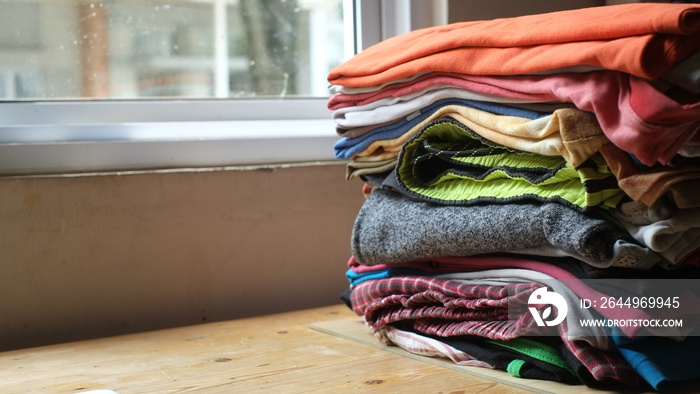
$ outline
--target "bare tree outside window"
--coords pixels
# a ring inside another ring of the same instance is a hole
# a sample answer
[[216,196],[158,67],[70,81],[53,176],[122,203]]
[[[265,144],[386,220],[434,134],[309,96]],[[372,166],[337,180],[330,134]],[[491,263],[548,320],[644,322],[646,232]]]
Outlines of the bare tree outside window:
[[0,0],[0,100],[9,101],[33,100],[69,100],[175,98],[262,98],[322,97],[327,95],[325,79],[326,72],[343,60],[343,29],[342,0],[109,0],[98,1],[77,0]]
[[245,28],[250,62],[249,75],[255,91],[264,95],[285,95],[287,91],[296,92],[296,78],[298,61],[296,56],[297,52],[300,21],[295,12],[298,6],[296,1],[241,0],[241,14]]

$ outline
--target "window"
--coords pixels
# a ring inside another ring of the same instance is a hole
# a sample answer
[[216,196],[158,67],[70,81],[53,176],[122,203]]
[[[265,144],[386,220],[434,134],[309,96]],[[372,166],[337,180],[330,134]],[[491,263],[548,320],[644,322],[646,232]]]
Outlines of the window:
[[344,55],[343,4],[340,0],[48,0],[0,0],[0,99],[4,100],[172,98],[324,97],[328,94],[322,76],[341,61]]
[[187,167],[200,167],[325,160],[332,160],[332,145],[336,138],[330,112],[325,108],[328,92],[325,77],[330,69],[358,50],[411,26],[411,8],[433,3],[399,0],[0,0],[0,174],[33,174]]

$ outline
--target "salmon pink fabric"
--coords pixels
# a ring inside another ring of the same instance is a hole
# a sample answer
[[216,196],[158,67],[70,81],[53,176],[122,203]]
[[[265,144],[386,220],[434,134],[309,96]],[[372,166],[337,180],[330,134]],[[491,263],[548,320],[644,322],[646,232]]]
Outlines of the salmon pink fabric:
[[[555,101],[572,103],[580,109],[594,113],[603,131],[611,142],[625,151],[633,154],[643,163],[650,166],[658,163],[667,164],[676,154],[682,146],[696,137],[700,128],[700,102],[681,103],[657,90],[646,80],[616,71],[601,70],[588,72],[541,75],[481,76],[429,73],[416,80],[416,84],[425,88],[435,83],[448,84],[480,93],[517,99],[527,99],[538,102]],[[351,102],[356,95],[338,93],[334,96],[334,103]],[[374,96],[370,93],[358,95],[360,99],[368,99],[382,94],[378,90]]]

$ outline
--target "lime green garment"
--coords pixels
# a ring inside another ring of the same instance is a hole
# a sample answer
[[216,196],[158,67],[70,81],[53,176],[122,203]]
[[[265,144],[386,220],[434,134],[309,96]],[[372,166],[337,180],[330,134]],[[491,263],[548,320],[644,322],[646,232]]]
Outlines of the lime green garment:
[[399,185],[412,197],[434,202],[453,205],[469,205],[477,203],[512,202],[530,200],[560,202],[582,210],[595,206],[616,207],[625,195],[601,155],[597,153],[575,168],[561,156],[549,156],[516,150],[496,144],[483,138],[452,118],[443,118],[425,126],[420,132],[405,144],[398,158],[396,175]]

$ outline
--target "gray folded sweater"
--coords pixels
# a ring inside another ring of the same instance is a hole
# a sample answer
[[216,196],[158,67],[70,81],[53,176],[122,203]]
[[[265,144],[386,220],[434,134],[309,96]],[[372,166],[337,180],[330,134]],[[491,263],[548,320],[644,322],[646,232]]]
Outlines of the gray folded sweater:
[[547,256],[572,257],[591,265],[602,268],[614,266],[647,269],[656,264],[665,264],[664,259],[654,252],[638,243],[624,230],[613,223],[591,214],[584,213],[559,203],[514,203],[467,206],[449,206],[411,200],[399,193],[386,189],[376,189],[365,202],[359,212],[354,225],[351,241],[352,254],[359,263],[366,265],[401,263],[430,258],[452,256],[465,256],[492,253],[512,253]]

